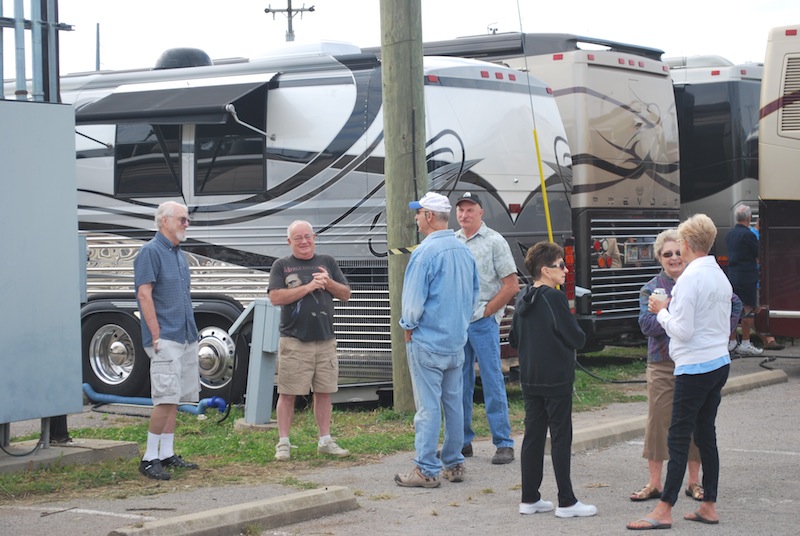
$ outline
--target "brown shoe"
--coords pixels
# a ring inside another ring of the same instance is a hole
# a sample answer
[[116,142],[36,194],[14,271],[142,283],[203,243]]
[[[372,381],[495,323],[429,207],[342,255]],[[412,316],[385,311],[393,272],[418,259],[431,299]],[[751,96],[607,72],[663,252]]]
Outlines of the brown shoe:
[[449,468],[444,469],[440,476],[445,479],[451,482],[463,482],[466,469],[464,465],[459,463]]
[[440,486],[441,482],[438,476],[424,476],[418,466],[415,466],[409,473],[403,474],[396,474],[394,480],[397,485],[404,487],[415,487],[434,488]]

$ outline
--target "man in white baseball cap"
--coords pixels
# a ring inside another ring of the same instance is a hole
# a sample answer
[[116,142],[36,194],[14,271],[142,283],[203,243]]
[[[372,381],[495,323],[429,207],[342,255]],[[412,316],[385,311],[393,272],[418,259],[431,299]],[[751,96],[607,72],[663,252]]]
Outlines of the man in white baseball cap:
[[[479,279],[474,259],[468,247],[455,238],[454,230],[447,228],[451,207],[448,197],[430,191],[418,201],[412,201],[408,206],[415,211],[415,222],[425,238],[412,253],[404,277],[400,325],[405,331],[406,350],[417,412],[414,419],[416,456],[411,472],[398,474],[393,478],[398,486],[432,488],[441,485],[440,477],[453,482],[464,481],[464,457],[461,452],[463,444],[462,369],[469,322],[479,296]],[[445,435],[440,459],[436,457],[438,441],[441,432],[442,410],[444,414]]]

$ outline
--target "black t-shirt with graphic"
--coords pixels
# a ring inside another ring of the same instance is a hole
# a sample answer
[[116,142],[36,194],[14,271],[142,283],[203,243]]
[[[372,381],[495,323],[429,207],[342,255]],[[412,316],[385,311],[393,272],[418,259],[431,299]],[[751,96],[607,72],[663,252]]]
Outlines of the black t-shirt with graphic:
[[[327,340],[334,338],[333,321],[334,308],[332,295],[328,291],[316,290],[297,301],[281,306],[280,334],[286,336],[293,337],[305,342]],[[273,264],[270,274],[268,290],[292,288],[309,283],[313,278],[313,274],[320,271],[320,267],[324,267],[331,279],[348,286],[348,281],[332,257],[328,255],[316,255],[308,260],[298,259],[291,255],[278,260]]]

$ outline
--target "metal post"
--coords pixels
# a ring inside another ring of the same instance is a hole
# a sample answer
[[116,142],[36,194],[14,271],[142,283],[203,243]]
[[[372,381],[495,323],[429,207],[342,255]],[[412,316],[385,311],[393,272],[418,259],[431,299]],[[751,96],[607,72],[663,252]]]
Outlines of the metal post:
[[280,308],[273,306],[268,298],[257,298],[255,302],[246,395],[244,422],[251,425],[263,425],[271,422],[273,396],[279,337]]

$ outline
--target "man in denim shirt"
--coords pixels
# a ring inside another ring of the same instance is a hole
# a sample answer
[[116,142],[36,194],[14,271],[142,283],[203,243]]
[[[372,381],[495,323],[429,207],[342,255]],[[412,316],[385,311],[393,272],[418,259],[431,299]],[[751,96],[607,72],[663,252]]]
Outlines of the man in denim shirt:
[[[462,369],[468,325],[479,296],[479,281],[475,261],[469,249],[455,237],[448,224],[451,206],[446,196],[430,192],[418,201],[412,201],[408,206],[416,211],[415,219],[420,232],[427,236],[412,254],[405,273],[400,324],[405,330],[406,347],[417,412],[414,419],[416,456],[414,468],[407,474],[397,474],[394,479],[398,485],[406,487],[439,487],[440,475],[452,482],[462,482],[465,470],[461,451],[463,443]],[[444,411],[445,431],[440,460],[436,458],[442,407]]]
[[169,480],[171,475],[164,468],[197,469],[196,464],[185,461],[174,453],[174,434],[179,403],[199,401],[198,332],[194,318],[190,293],[190,276],[188,264],[178,244],[185,241],[189,220],[187,207],[176,202],[164,202],[158,208],[154,217],[158,231],[152,240],[143,246],[134,261],[135,288],[141,317],[142,341],[146,353],[150,359],[151,394],[154,406],[151,416],[146,450],[138,470],[150,479]]

